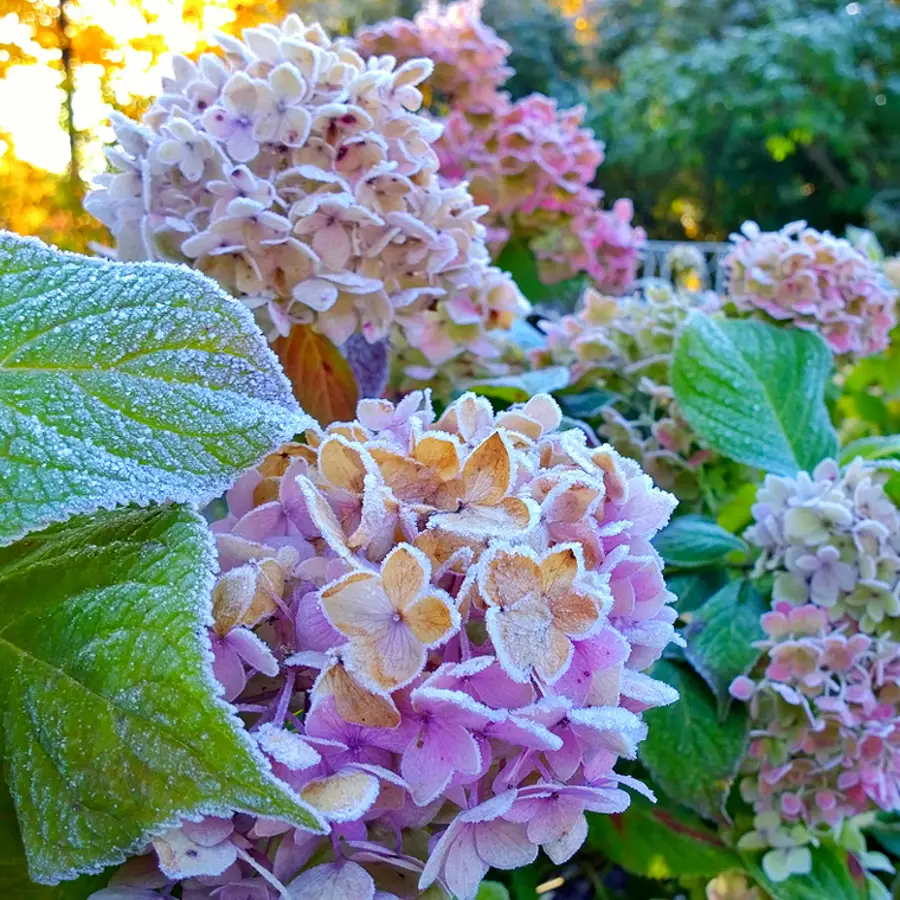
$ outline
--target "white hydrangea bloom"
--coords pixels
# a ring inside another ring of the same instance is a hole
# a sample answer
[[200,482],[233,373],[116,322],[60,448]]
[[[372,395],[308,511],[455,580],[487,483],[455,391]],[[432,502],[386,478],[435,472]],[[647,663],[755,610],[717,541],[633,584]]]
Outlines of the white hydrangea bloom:
[[[387,336],[393,324],[432,361],[443,361],[465,350],[483,353],[489,329],[508,327],[509,320],[529,310],[509,277],[490,266],[481,214],[466,186],[444,187],[437,177],[438,161],[432,146],[442,127],[416,113],[423,99],[418,86],[431,72],[434,64],[421,58],[398,66],[392,56],[364,60],[342,40],[332,41],[318,24],[306,25],[294,14],[279,27],[268,25],[243,31],[243,39],[217,38],[225,57],[204,53],[196,63],[177,56],[172,75],[140,124],[118,115],[112,117],[119,144],[107,151],[112,171],[100,177],[85,206],[113,231],[118,258],[180,261],[204,271],[247,304],[271,339],[288,333],[293,323],[310,324],[339,345],[359,331],[372,343]],[[435,329],[435,321],[466,327]]]

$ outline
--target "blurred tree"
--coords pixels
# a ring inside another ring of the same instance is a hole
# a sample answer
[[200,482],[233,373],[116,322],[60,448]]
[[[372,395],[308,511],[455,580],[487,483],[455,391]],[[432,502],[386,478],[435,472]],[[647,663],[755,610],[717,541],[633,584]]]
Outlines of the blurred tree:
[[611,194],[633,196],[641,221],[656,238],[700,237],[722,239],[749,217],[770,228],[799,217],[839,234],[847,223],[862,221],[866,206],[883,191],[900,186],[900,6],[885,0],[846,3],[837,7],[814,0],[749,0],[732,4],[724,0],[695,0],[691,2],[607,0],[601,17],[599,54],[613,87],[597,94],[593,126],[609,145],[602,184]]

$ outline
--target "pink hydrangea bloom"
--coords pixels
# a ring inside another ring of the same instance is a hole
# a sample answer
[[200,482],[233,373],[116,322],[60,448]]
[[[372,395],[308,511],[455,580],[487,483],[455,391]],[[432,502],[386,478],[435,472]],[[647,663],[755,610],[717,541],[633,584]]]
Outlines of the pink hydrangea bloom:
[[813,474],[801,473],[795,479],[768,475],[752,511],[756,521],[745,536],[763,550],[758,567],[775,572],[774,607],[760,620],[766,638],[757,645],[763,653],[758,677],[740,677],[730,686],[733,697],[750,703],[752,738],[741,790],[756,812],[754,829],[742,838],[742,847],[768,849],[762,863],[770,877],[781,880],[812,865],[808,846],[827,834],[840,839],[843,825],[855,816],[875,810],[900,811],[900,644],[896,639],[900,615],[898,571],[900,567],[900,514],[883,490],[884,475],[872,464],[858,459],[842,472],[832,460],[823,461]]
[[[363,59],[343,40],[332,41],[318,24],[307,25],[291,14],[280,28],[270,24],[245,30],[242,41],[220,37],[223,55],[203,54],[196,63],[178,56],[161,93],[139,124],[115,115],[112,120],[119,143],[108,154],[113,171],[98,178],[98,188],[86,198],[86,207],[113,231],[119,259],[156,259],[185,262],[206,273],[254,310],[269,338],[287,335],[293,323],[310,324],[340,346],[357,332],[373,343],[398,333],[435,361],[492,348],[491,332],[529,310],[512,279],[490,266],[483,215],[465,186],[440,182],[434,144],[442,129],[418,111],[423,100],[419,85],[434,69],[430,60],[412,57],[399,66],[392,57]],[[466,326],[461,333],[443,327],[446,321]]]
[[764,313],[777,321],[789,321],[797,327],[819,332],[837,355],[859,358],[881,352],[888,346],[888,333],[896,323],[895,305],[897,293],[878,266],[845,240],[817,231],[801,221],[787,225],[778,232],[762,232],[754,222],[744,223],[741,234],[732,235],[734,246],[725,262],[729,274],[728,294],[740,311]]
[[485,111],[494,110],[501,96],[498,91],[513,72],[505,65],[512,48],[480,20],[481,0],[459,0],[444,8],[435,0],[430,0],[412,21],[396,18],[361,29],[356,36],[358,51],[365,57],[391,55],[402,61],[420,57],[431,59],[436,66],[427,86],[438,101],[454,107]]
[[476,201],[490,208],[485,218],[492,250],[497,254],[511,237],[528,241],[537,255],[542,279],[550,283],[585,272],[602,291],[623,294],[635,279],[640,249],[647,235],[632,225],[633,208],[629,200],[619,200],[609,210],[601,207],[603,192],[590,187],[604,158],[603,145],[590,130],[582,127],[584,107],[559,110],[553,100],[538,93],[513,102],[500,88],[510,71],[503,64],[510,48],[480,21],[480,0],[464,0],[443,8],[435,2],[411,21],[396,19],[357,34],[357,47],[363,55],[388,53],[403,61],[424,54],[437,63],[429,83],[437,96],[431,110],[443,118],[444,132],[435,145],[440,163],[440,174],[450,183],[468,182]]
[[222,564],[214,605],[217,671],[236,634],[251,635],[266,652],[239,652],[237,677],[228,674],[229,693],[276,770],[318,814],[330,833],[325,836],[246,816],[177,828],[160,838],[162,872],[192,899],[219,897],[239,884],[235,897],[412,897],[433,884],[471,900],[488,868],[525,866],[542,849],[558,864],[575,854],[587,834],[585,811],[617,813],[630,803],[626,788],[645,789],[615,769],[618,759],[633,759],[646,732],[642,710],[674,702],[676,693],[643,672],[673,639],[675,615],[651,539],[668,521],[675,499],[609,446],[588,448],[581,431],[560,431],[561,411],[547,394],[496,415],[485,399],[466,393],[436,419],[428,395],[418,392],[396,405],[376,399],[360,402],[357,421],[306,433],[306,443],[287,445],[244,476],[228,495],[229,514],[214,525]]

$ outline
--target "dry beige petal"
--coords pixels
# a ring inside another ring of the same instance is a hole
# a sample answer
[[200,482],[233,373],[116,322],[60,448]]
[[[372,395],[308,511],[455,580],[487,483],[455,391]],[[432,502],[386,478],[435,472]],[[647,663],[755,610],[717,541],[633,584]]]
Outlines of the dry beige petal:
[[382,584],[384,592],[398,611],[406,610],[422,590],[431,576],[426,561],[421,559],[407,546],[401,545],[390,553],[384,562],[382,569]]
[[279,499],[280,477],[269,476],[264,478],[254,489],[253,494],[253,502],[254,508]]
[[412,454],[416,460],[424,465],[441,481],[448,481],[456,477],[460,472],[460,460],[458,446],[450,437],[426,436],[418,440]]
[[358,450],[350,446],[342,439],[331,436],[320,445],[318,458],[319,469],[330,484],[354,494],[358,495],[363,492],[366,469],[361,455]]
[[358,683],[346,670],[342,663],[337,663],[323,673],[317,684],[314,692],[315,698],[333,697],[337,713],[347,722],[368,727],[387,728],[396,728],[400,722],[400,715],[391,698],[369,691]]
[[569,588],[579,572],[579,563],[574,550],[570,547],[563,547],[562,549],[549,553],[540,563],[542,587],[542,592],[547,595],[553,595],[559,591],[564,591]]
[[399,500],[410,502],[421,502],[436,490],[439,480],[425,465],[413,459],[379,448],[372,448],[371,453],[380,470],[385,483]]
[[604,483],[606,490],[606,495],[613,503],[620,503],[626,499],[627,489],[627,484],[623,473],[616,458],[608,448],[600,448],[592,452],[591,461],[604,472]]
[[312,464],[316,462],[316,453],[311,447],[294,442],[288,442],[273,453],[266,457],[258,467],[258,471],[265,477],[273,476],[278,477],[282,476],[296,458],[301,458]]
[[257,573],[252,564],[246,564],[230,570],[218,578],[213,593],[214,630],[220,636],[224,636],[240,623],[250,606],[255,594],[257,585]]
[[512,472],[510,453],[499,432],[495,432],[472,451],[466,462],[462,474],[464,488],[462,498],[465,503],[493,506],[498,505],[509,491]]
[[431,594],[421,598],[406,611],[404,619],[411,631],[420,642],[426,645],[433,645],[439,643],[448,636],[455,626],[453,615],[444,598],[438,595]]
[[517,411],[508,411],[498,416],[496,424],[512,432],[515,432],[528,438],[533,441],[538,440],[544,431],[540,423],[534,419]]
[[577,591],[569,591],[550,599],[550,607],[556,626],[567,634],[575,637],[583,635],[590,631],[599,618],[599,611],[596,600],[588,595]]
[[541,569],[533,559],[522,553],[501,551],[495,553],[487,563],[486,576],[482,581],[481,588],[486,601],[493,606],[510,607],[527,597],[540,595],[541,587]]

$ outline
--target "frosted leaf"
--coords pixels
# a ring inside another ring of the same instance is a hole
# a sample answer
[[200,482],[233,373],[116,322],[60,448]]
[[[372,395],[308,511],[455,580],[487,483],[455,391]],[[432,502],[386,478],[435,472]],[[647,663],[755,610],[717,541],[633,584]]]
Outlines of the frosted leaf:
[[152,501],[205,502],[227,489],[240,471],[256,463],[270,448],[307,426],[276,360],[246,310],[205,277],[181,267],[158,264],[119,264],[61,253],[36,241],[0,232],[0,545],[71,515],[133,502],[144,505]]
[[98,513],[30,536],[0,552],[0,715],[4,728],[3,762],[18,815],[32,880],[50,884],[123,861],[127,855],[142,851],[148,841],[187,820],[199,821],[204,815],[230,817],[235,810],[280,819],[311,830],[322,830],[322,820],[277,778],[213,680],[207,627],[211,624],[211,592],[215,557],[211,535],[198,515],[181,507],[166,506]]

